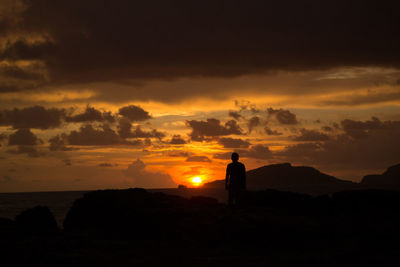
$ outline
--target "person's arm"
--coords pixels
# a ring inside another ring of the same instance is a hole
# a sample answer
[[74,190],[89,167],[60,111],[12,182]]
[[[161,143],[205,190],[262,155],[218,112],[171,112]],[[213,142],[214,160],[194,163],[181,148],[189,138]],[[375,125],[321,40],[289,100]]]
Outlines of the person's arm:
[[226,171],[225,185],[225,189],[228,189],[229,185],[229,166],[228,164]]

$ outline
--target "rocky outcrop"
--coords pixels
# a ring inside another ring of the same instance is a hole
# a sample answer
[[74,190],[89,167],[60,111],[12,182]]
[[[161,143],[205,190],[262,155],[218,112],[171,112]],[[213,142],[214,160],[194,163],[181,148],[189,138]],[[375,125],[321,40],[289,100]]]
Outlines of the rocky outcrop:
[[391,189],[396,188],[400,188],[400,164],[398,164],[388,168],[383,174],[365,175],[361,182],[362,185],[370,187],[385,188]]
[[[247,188],[250,190],[261,190],[272,189],[311,194],[323,194],[338,191],[354,189],[356,185],[349,181],[345,181],[323,173],[312,167],[300,166],[293,166],[289,163],[284,163],[282,164],[276,164],[264,166],[253,170],[247,171]],[[207,187],[223,187],[226,183],[222,180],[218,180],[205,185]]]
[[44,206],[36,206],[36,207],[28,209],[22,212],[16,216],[15,221],[16,225],[20,231],[27,233],[38,234],[48,234],[57,232],[58,230],[57,222],[48,207]]

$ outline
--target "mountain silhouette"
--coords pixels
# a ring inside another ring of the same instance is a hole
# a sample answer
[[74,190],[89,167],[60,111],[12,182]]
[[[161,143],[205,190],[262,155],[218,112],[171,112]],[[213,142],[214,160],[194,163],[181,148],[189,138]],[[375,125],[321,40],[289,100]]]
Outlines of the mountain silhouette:
[[370,187],[383,188],[388,188],[393,189],[393,187],[398,188],[400,188],[400,164],[398,164],[387,168],[387,169],[383,174],[365,175],[361,182],[362,185]]
[[[337,178],[323,173],[314,168],[305,166],[293,166],[289,163],[284,163],[280,164],[274,164],[247,171],[247,188],[250,190],[257,190],[274,189],[278,190],[312,194],[319,194],[330,193],[338,191],[356,189],[354,188],[358,185],[352,182],[341,180]],[[205,184],[205,187],[215,188],[216,187],[222,187],[226,184],[224,180],[219,180]]]

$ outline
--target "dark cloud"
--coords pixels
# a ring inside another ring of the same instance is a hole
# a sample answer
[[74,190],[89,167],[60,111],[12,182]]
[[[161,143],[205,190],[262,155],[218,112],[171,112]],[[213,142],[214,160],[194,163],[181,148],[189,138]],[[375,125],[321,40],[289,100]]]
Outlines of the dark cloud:
[[42,35],[41,40],[34,41],[23,39],[17,41],[11,40],[0,52],[0,58],[10,60],[40,60],[47,66],[52,83],[76,83],[100,81],[183,77],[194,76],[208,76],[231,77],[245,74],[264,73],[269,70],[311,70],[347,66],[379,66],[398,67],[400,63],[398,28],[400,23],[398,13],[400,5],[397,1],[365,2],[339,0],[322,2],[313,0],[306,3],[289,1],[253,1],[249,2],[226,0],[219,1],[205,0],[200,2],[184,1],[127,1],[123,0],[101,3],[95,0],[79,1],[26,0],[26,9],[13,19],[19,23],[11,23],[5,18],[0,25],[6,34],[27,36]]
[[186,141],[179,135],[173,135],[173,136],[169,142],[169,144],[179,145],[186,144]]
[[41,142],[40,141],[36,136],[36,135],[31,132],[30,129],[18,129],[17,131],[11,134],[10,134],[8,142],[9,147],[11,145],[30,146],[33,146],[38,144]]
[[322,130],[327,132],[331,132],[335,130],[331,127],[329,126],[324,126],[320,128],[322,129]]
[[242,152],[242,156],[251,158],[262,159],[262,160],[271,159],[273,156],[268,146],[259,144],[259,145],[252,146],[248,151]]
[[248,126],[248,130],[250,134],[254,128],[260,125],[261,120],[260,119],[258,116],[253,116],[253,117],[249,119],[247,123]]
[[303,143],[289,146],[282,152],[277,152],[276,156],[283,156],[286,161],[297,162],[303,164],[311,164],[334,169],[349,169],[356,170],[372,168],[385,168],[398,162],[400,155],[400,141],[398,137],[400,134],[400,121],[382,121],[377,118],[372,118],[372,120],[365,121],[343,120],[341,123],[344,129],[344,133],[339,134],[324,142]]
[[122,144],[131,145],[140,145],[143,143],[137,140],[133,141],[127,141],[119,136],[116,132],[106,125],[103,125],[102,129],[96,129],[91,125],[86,125],[81,127],[78,131],[71,131],[69,135],[66,136],[66,139],[69,145],[87,146],[116,145]]
[[152,118],[149,113],[140,107],[139,106],[129,105],[130,106],[126,106],[119,109],[119,114],[127,118],[131,121],[133,122],[136,121],[140,121],[147,120]]
[[67,135],[65,134],[61,134],[63,135],[58,135],[53,137],[49,139],[49,150],[52,151],[69,151],[76,150],[76,148],[71,147],[67,147]]
[[96,166],[103,167],[112,167],[117,166],[110,163],[101,163]]
[[235,134],[239,135],[243,134],[241,129],[235,120],[226,121],[225,125],[221,125],[221,123],[218,119],[210,118],[206,121],[202,121],[192,120],[186,121],[188,126],[192,128],[192,132],[190,134],[191,139],[195,141],[203,141],[207,137],[225,136]]
[[280,124],[293,125],[298,123],[297,119],[295,114],[289,111],[290,110],[278,109],[268,108],[267,111],[269,115],[270,116],[274,116]]
[[153,129],[150,131],[143,131],[140,125],[137,125],[132,131],[132,125],[130,121],[126,119],[120,119],[118,127],[118,131],[119,135],[123,138],[156,138],[161,139],[166,136],[165,135],[165,134],[155,129]]
[[66,117],[66,121],[69,122],[92,122],[96,121],[101,122],[111,122],[111,123],[115,121],[115,119],[112,115],[111,112],[102,112],[98,110],[93,107],[87,106],[84,112],[80,114],[75,115]]
[[192,155],[192,153],[187,151],[168,151],[165,155],[169,157],[188,157]]
[[228,152],[217,153],[213,155],[213,158],[218,159],[227,160],[231,159],[232,152],[234,152],[238,153],[240,157],[249,158],[261,159],[262,160],[272,159],[274,155],[273,154],[267,145],[258,144],[258,145],[251,146],[249,149],[235,149],[234,151]]
[[256,108],[256,105],[251,103],[250,101],[244,100],[236,100],[234,101],[236,108],[237,106],[240,110],[240,112],[245,111],[249,111],[253,114],[256,114],[260,112],[260,110]]
[[267,135],[272,135],[276,136],[283,135],[283,133],[279,132],[276,130],[272,130],[270,127],[266,126],[265,125],[264,130]]
[[72,163],[70,159],[63,159],[62,162],[67,166],[72,166]]
[[242,118],[242,116],[239,112],[233,111],[229,111],[228,115],[233,118],[237,120],[240,120],[238,119]]
[[0,142],[1,142],[5,140],[9,138],[8,137],[6,134],[0,133]]
[[34,158],[39,157],[45,155],[43,152],[39,152],[36,148],[36,147],[28,145],[19,145],[16,149],[12,148],[7,150],[7,153],[14,154],[27,154],[27,156]]
[[295,141],[325,141],[330,139],[330,136],[324,133],[322,133],[316,130],[310,130],[303,128],[301,129],[300,130],[300,134],[295,136],[291,136],[291,139]]
[[[213,156],[214,159],[229,160],[231,159],[232,152],[223,152],[221,153],[215,153]],[[242,154],[238,152],[238,151],[234,151],[240,154],[238,155]]]
[[193,155],[195,156],[190,156],[185,160],[188,162],[206,162],[210,163],[212,161],[206,156],[199,156]]
[[137,187],[150,188],[175,188],[176,186],[175,182],[172,179],[170,175],[165,173],[159,172],[153,172],[146,170],[146,164],[138,158],[137,160],[131,163],[124,172],[125,175],[133,179],[133,186]]
[[53,108],[47,109],[41,106],[34,106],[30,107],[21,109],[15,108],[12,110],[4,110],[0,111],[0,125],[7,126],[11,125],[14,129],[25,128],[31,128],[44,129],[55,128],[60,126],[65,115],[65,110],[61,109]]
[[37,69],[41,67],[40,66],[36,64],[37,65],[30,66],[30,69],[24,69],[20,67],[13,65],[6,65],[0,66],[0,75],[5,77],[3,78],[8,78],[20,80],[44,80],[44,74],[33,71],[33,67]]
[[356,139],[361,138],[367,137],[372,130],[381,129],[387,128],[393,126],[392,124],[398,124],[398,122],[393,122],[395,123],[390,122],[390,121],[383,123],[377,118],[376,117],[372,117],[372,119],[368,121],[362,122],[364,121],[357,121],[349,119],[344,119],[346,120],[341,121],[341,125],[346,134],[351,137]]
[[243,140],[239,138],[238,139],[232,138],[226,137],[228,138],[219,138],[218,141],[219,144],[223,145],[224,148],[247,148],[250,146],[250,142],[246,141],[248,140]]

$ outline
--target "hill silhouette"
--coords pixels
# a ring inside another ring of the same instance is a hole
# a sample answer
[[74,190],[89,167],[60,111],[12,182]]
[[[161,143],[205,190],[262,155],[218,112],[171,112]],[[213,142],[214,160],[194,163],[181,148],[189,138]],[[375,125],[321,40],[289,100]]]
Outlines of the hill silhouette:
[[[333,176],[325,174],[312,167],[302,166],[293,166],[289,163],[283,163],[281,164],[274,164],[247,171],[247,188],[250,190],[257,190],[274,189],[278,190],[312,194],[323,194],[346,190],[356,189],[357,185],[353,182],[341,180]],[[225,184],[225,180],[219,180],[205,184],[204,186],[210,188],[222,188]]]
[[361,184],[362,185],[369,187],[380,188],[388,188],[392,189],[394,188],[399,189],[400,187],[400,164],[398,164],[387,168],[387,169],[384,173],[379,175],[380,174],[367,175],[362,179]]

